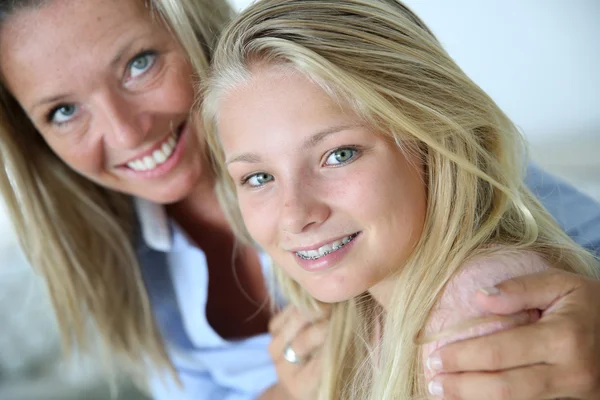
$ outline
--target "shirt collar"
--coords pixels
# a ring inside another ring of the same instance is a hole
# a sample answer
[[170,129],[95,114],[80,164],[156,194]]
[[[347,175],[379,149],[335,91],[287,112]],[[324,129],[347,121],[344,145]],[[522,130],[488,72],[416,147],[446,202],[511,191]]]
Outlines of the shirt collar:
[[142,198],[134,197],[134,205],[138,219],[142,238],[146,246],[153,250],[165,252],[172,250],[173,242],[171,229],[165,208],[161,205]]

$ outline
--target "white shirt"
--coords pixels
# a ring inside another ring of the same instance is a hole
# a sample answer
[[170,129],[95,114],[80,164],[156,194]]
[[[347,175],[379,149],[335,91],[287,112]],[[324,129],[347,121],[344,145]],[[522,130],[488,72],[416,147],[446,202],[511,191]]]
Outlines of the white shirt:
[[[157,322],[164,338],[170,355],[184,386],[180,389],[164,371],[157,371],[156,377],[152,379],[151,388],[155,400],[253,400],[277,380],[275,370],[267,350],[271,335],[264,334],[241,340],[229,341],[222,338],[209,324],[205,313],[208,293],[208,268],[204,252],[189,240],[184,233],[173,221],[169,221],[163,207],[141,199],[136,199],[136,208],[142,233],[138,247],[138,256]],[[266,277],[271,262],[266,254],[258,253]]]

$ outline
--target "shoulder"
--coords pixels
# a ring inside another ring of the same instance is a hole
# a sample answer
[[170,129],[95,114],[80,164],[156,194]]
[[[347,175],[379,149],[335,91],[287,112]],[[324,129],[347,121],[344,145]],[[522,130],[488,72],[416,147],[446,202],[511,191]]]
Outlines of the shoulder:
[[464,264],[461,268],[449,281],[436,305],[435,309],[452,308],[457,306],[465,312],[478,312],[472,302],[472,297],[479,288],[491,287],[507,279],[539,272],[550,268],[548,262],[535,252],[530,251],[501,250],[492,254],[476,257]]
[[539,316],[537,311],[526,311],[505,319],[485,318],[492,316],[474,303],[474,296],[479,289],[493,286],[507,279],[539,272],[550,268],[548,262],[535,252],[529,251],[500,251],[489,255],[480,256],[468,261],[448,283],[436,304],[431,311],[428,321],[422,332],[422,336],[426,342],[422,348],[422,354],[424,358],[440,347],[447,343],[487,334],[517,325],[531,322]]
[[563,228],[569,236],[573,238],[576,242],[594,252],[600,255],[600,204],[596,201],[565,182],[540,169],[531,163],[528,168],[525,181],[530,189]]

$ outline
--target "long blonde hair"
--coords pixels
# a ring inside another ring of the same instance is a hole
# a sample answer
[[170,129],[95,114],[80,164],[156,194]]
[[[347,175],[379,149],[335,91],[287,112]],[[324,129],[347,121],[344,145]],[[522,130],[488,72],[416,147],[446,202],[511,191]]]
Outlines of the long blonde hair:
[[[414,342],[445,285],[467,259],[497,248],[536,251],[556,267],[586,275],[598,275],[597,260],[571,240],[558,226],[523,183],[525,153],[521,135],[513,124],[489,97],[462,72],[419,18],[397,0],[261,0],[246,10],[224,33],[214,56],[212,74],[204,94],[203,113],[207,134],[219,180],[219,196],[237,233],[250,241],[236,204],[235,187],[226,170],[216,122],[220,100],[224,93],[250,78],[250,70],[255,63],[282,65],[299,71],[318,84],[342,105],[351,107],[377,132],[390,138],[401,148],[419,154],[425,166],[427,192],[427,211],[422,237],[408,261],[400,268],[392,300],[393,309],[382,315],[384,327],[379,349],[372,349],[373,333],[381,309],[368,294],[334,305],[319,399],[404,399],[426,397],[419,348]],[[319,307],[318,303],[278,267],[277,280],[284,294],[298,307]]]
[[[155,322],[136,256],[134,244],[136,222],[130,197],[101,187],[74,172],[52,152],[9,91],[0,83],[0,157],[3,168],[0,172],[0,186],[22,247],[29,261],[43,277],[48,287],[59,325],[65,349],[89,350],[91,346],[89,328],[98,331],[108,353],[115,354],[133,374],[141,378],[145,375],[148,366],[173,370]],[[233,16],[233,12],[225,0],[156,0],[145,3],[149,11],[164,21],[186,51],[200,81],[207,75],[210,60],[218,35]],[[18,10],[43,6],[46,1],[34,0],[4,3],[0,8],[0,24]]]

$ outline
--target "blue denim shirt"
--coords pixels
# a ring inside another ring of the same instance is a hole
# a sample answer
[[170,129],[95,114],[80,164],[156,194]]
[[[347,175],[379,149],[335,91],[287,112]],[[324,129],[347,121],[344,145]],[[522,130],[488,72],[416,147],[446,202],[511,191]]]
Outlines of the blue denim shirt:
[[534,165],[529,165],[525,181],[528,186],[562,227],[568,235],[578,243],[593,252],[598,256],[600,255],[600,204],[563,181],[545,172]]
[[[228,341],[222,338],[211,328],[204,313],[207,300],[208,276],[207,264],[203,251],[190,242],[179,228],[168,221],[162,207],[140,200],[138,204],[138,214],[143,234],[138,250],[142,271],[159,327],[166,342],[170,355],[183,383],[183,388],[179,388],[167,374],[157,371],[151,387],[155,400],[245,400],[254,399],[275,382],[277,377],[267,350],[270,337],[266,334],[238,341]],[[600,205],[570,186],[535,167],[530,166],[526,180],[528,185],[565,229],[577,242],[598,253],[600,249]],[[263,271],[267,272],[269,261],[265,254],[260,254]]]

